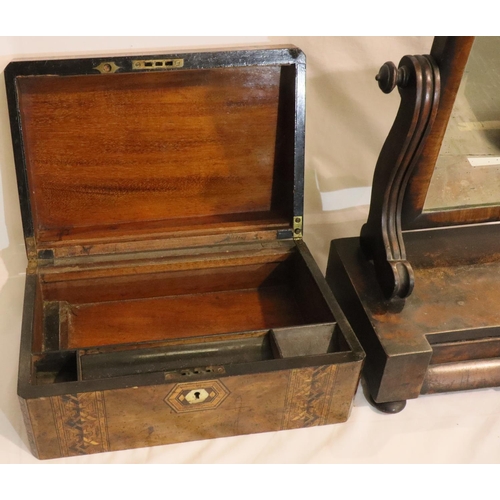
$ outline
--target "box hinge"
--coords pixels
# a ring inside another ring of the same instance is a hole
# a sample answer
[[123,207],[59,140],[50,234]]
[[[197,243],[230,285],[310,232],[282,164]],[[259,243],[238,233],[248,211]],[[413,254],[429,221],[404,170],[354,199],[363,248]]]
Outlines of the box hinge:
[[33,237],[27,237],[26,240],[26,248],[27,256],[28,260],[36,259],[37,258],[37,254],[35,240]]
[[28,260],[28,266],[27,264],[26,274],[36,274],[37,268],[38,270],[38,263],[36,259],[30,260],[32,259]]
[[41,267],[53,264],[54,260],[54,254],[53,250],[49,249],[41,250],[37,250],[36,245],[35,239],[32,237],[27,237],[26,240],[26,249],[28,262],[27,269],[27,274],[32,274],[36,273],[37,269]]
[[35,241],[33,237],[27,237],[26,240],[26,248],[28,263],[26,273],[29,274],[33,274],[37,271],[38,263],[37,254]]
[[296,239],[302,239],[303,233],[303,217],[301,216],[294,216],[293,221],[293,238]]

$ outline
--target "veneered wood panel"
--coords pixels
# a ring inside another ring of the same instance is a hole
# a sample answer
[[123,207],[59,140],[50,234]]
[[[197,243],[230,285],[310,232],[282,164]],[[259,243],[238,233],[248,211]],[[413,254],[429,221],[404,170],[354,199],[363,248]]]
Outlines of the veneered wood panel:
[[[38,450],[41,459],[71,456],[188,441],[339,423],[348,418],[361,367],[361,361],[337,365],[327,365],[271,372],[142,387],[73,394],[28,400],[31,445]],[[197,404],[191,404],[186,396],[191,392],[207,390],[207,399]]]
[[361,371],[362,361],[357,362],[341,364],[335,366],[336,370],[335,381],[329,394],[325,394],[324,398],[329,402],[329,410],[326,419],[326,424],[332,424],[346,421],[348,419],[352,409],[354,396],[358,387]]
[[480,338],[480,339],[464,341],[450,342],[436,344],[432,344],[433,353],[430,364],[436,364],[453,363],[481,359],[485,359],[500,358],[500,339],[496,338]]
[[239,290],[135,300],[76,305],[69,306],[68,348],[75,348],[179,338],[281,327],[304,324],[300,309],[294,300],[292,292],[288,287],[265,287],[261,289]]
[[52,458],[62,456],[62,452],[57,432],[56,425],[52,411],[51,398],[41,398],[26,400],[20,398],[22,407],[24,407],[27,416],[31,425],[31,430],[27,431],[32,449],[37,451],[36,456],[41,459]]
[[[156,386],[131,390],[105,391],[108,431],[111,449],[115,450],[220,437],[276,430],[280,428],[285,400],[287,383],[290,372],[282,371],[273,373],[234,377],[220,379],[229,394],[217,409],[205,409],[200,405],[200,411],[186,412],[176,412],[165,401],[176,385]],[[201,380],[198,386],[203,387],[207,383]],[[128,411],[123,411],[126,406]]]
[[38,239],[42,241],[47,237],[57,239],[79,227],[105,227],[112,235],[122,223],[149,222],[158,230],[158,221],[181,218],[206,217],[224,214],[271,211],[280,78],[281,68],[277,66],[130,74],[97,75],[68,77],[18,77],[18,90],[32,203]]
[[283,285],[290,279],[290,266],[285,262],[265,262],[251,265],[243,265],[227,267],[151,273],[131,273],[125,276],[116,276],[66,281],[62,280],[43,284],[43,296],[45,301],[64,301],[72,304],[95,303],[106,301],[115,301],[157,297],[170,295],[204,293],[232,290],[256,288],[267,281],[271,281],[275,285]]
[[276,239],[276,230],[290,229],[290,220],[271,212],[248,212],[250,213],[224,215],[141,222],[123,223],[118,226],[111,224],[95,227],[75,227],[66,233],[56,229],[43,231],[44,242],[38,241],[38,248],[51,248],[55,255],[61,257],[136,251],[199,246],[203,245],[227,243],[236,240],[240,241],[260,239]]
[[[338,378],[338,366],[320,366],[308,368],[223,378],[216,381],[223,384],[224,398],[217,408],[203,408],[202,403],[197,411],[185,411],[173,408],[167,403],[174,397],[176,388],[182,389],[183,384],[104,392],[107,414],[107,427],[111,451],[115,450],[145,446],[272,431],[341,422],[347,419],[353,395],[352,384],[345,385],[345,381]],[[199,386],[210,385],[210,381],[200,381]],[[126,418],[122,410],[127,407]],[[360,367],[358,363],[357,374]]]

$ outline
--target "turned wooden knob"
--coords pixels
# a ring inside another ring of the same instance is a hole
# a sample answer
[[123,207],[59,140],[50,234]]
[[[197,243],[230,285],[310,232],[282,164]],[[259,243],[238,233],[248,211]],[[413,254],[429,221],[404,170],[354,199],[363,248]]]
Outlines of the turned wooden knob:
[[390,93],[394,89],[396,85],[400,87],[404,87],[407,82],[407,71],[405,66],[397,68],[394,63],[390,62],[386,62],[380,69],[378,73],[375,78],[377,81],[380,89],[386,94]]

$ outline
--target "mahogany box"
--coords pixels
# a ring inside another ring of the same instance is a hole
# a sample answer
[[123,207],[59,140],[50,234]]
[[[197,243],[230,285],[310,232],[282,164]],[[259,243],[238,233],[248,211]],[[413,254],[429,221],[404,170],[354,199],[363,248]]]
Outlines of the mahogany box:
[[12,62],[5,70],[5,76],[23,225],[28,258],[20,358],[18,391],[31,448],[36,457],[43,459],[342,422],[348,417],[365,355],[302,238],[305,123],[305,56],[296,47],[142,56]]

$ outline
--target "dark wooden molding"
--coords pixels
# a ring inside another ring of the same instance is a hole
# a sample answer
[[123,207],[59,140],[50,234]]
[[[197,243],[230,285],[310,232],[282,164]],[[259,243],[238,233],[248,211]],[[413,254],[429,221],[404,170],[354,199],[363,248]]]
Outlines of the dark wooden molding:
[[404,299],[411,294],[415,282],[412,268],[406,257],[401,225],[401,213],[407,185],[421,154],[423,146],[434,121],[438,107],[440,90],[440,71],[432,56],[404,56],[397,67],[391,63],[387,63],[382,67],[377,79],[382,90],[388,94],[397,84],[401,99],[401,104],[393,126],[382,149],[375,169],[369,217],[361,232],[361,241],[363,250],[369,259],[373,260],[378,280],[386,298]]

